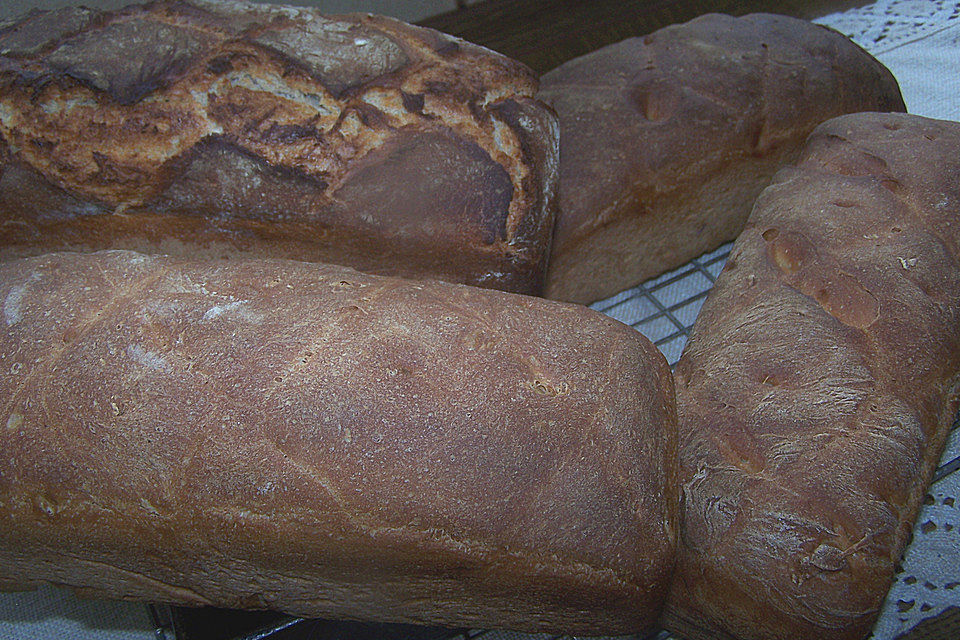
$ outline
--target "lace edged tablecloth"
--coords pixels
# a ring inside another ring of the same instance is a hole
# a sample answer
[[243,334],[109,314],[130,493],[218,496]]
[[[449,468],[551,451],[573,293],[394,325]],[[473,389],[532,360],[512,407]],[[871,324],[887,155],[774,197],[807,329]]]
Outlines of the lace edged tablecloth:
[[[881,0],[869,6],[822,17],[815,21],[848,35],[890,68],[900,83],[910,113],[960,121],[960,2],[939,0]],[[943,614],[942,619],[955,615],[960,603],[960,431],[955,429],[917,522],[913,538],[874,632],[873,640],[894,640],[922,621]],[[0,594],[0,640],[46,640],[52,638],[79,638],[95,640],[150,640],[158,637],[145,607],[137,604],[79,600],[66,591],[46,587],[32,593]],[[729,251],[728,245],[667,274],[592,306],[635,327],[656,342],[672,364],[678,359],[697,314]],[[541,640],[550,636],[478,631],[467,635],[488,640]],[[918,626],[915,638],[957,638],[960,632],[933,628],[922,633]],[[664,632],[656,637],[662,640],[671,637]]]

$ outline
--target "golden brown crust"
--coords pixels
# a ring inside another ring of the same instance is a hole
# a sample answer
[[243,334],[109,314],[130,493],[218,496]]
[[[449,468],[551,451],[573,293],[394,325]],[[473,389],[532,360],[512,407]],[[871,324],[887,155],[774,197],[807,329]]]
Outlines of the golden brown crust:
[[801,143],[816,125],[831,117],[857,111],[904,111],[904,106],[894,77],[878,62],[842,35],[802,20],[767,14],[754,14],[738,18],[712,14],[638,38],[629,39],[567,63],[544,76],[538,97],[554,107],[561,118],[561,205],[550,262],[546,296],[557,299],[588,303],[615,293],[683,263],[738,236],[755,199],[778,168],[794,158]]
[[683,532],[677,570],[665,622],[688,638],[791,639],[797,638],[858,639],[867,635],[883,601],[956,412],[960,379],[960,124],[899,114],[859,114],[832,119],[814,130],[795,167],[783,169],[763,193],[698,319],[676,373],[679,410]]
[[[551,110],[532,99],[537,83],[528,68],[481,48],[426,29],[371,15],[324,16],[311,9],[231,3],[188,4],[171,0],[109,13],[75,9],[34,13],[0,32],[0,136],[13,152],[0,169],[6,179],[2,254],[7,258],[57,248],[147,247],[122,217],[164,216],[163,237],[192,242],[180,229],[182,211],[206,219],[205,234],[242,252],[253,241],[257,252],[307,260],[329,260],[393,274],[390,259],[372,260],[381,251],[397,253],[398,243],[368,218],[389,216],[399,202],[423,221],[418,244],[402,252],[408,273],[525,292],[540,292],[552,229],[557,177],[557,126]],[[288,230],[289,242],[260,242],[249,222],[257,216],[235,212],[265,207],[265,203],[304,227]],[[17,207],[18,200],[38,201],[31,184],[6,177],[33,172],[47,185],[43,191],[61,190],[97,212],[95,224],[54,198],[37,204],[49,213],[36,214],[33,206]],[[219,167],[220,181],[198,180],[188,170],[206,150],[226,146],[238,152]],[[387,167],[361,172],[395,148],[418,148]],[[279,177],[269,200],[260,195],[257,180],[263,173]],[[380,199],[355,202],[354,193],[379,190]],[[520,103],[528,115],[510,120],[502,115]],[[454,235],[433,235],[436,225],[457,230]],[[368,254],[351,252],[358,242],[374,248]],[[451,143],[437,148],[438,137]]]
[[438,282],[380,278],[340,267],[273,260],[193,261],[117,251],[91,254],[53,254],[0,264],[0,363],[0,587],[26,589],[46,580],[103,595],[193,604],[276,609],[302,615],[571,632],[628,633],[655,622],[673,567],[677,517],[675,409],[671,376],[660,353],[634,330],[582,307]]

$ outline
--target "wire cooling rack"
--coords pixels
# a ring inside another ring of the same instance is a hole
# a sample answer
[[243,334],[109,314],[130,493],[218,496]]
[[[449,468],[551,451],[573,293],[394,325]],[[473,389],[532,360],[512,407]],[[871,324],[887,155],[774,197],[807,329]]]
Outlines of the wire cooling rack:
[[679,359],[700,309],[729,255],[732,244],[727,244],[712,252],[705,254],[681,267],[592,305],[593,309],[631,326],[641,332],[659,348],[672,368]]

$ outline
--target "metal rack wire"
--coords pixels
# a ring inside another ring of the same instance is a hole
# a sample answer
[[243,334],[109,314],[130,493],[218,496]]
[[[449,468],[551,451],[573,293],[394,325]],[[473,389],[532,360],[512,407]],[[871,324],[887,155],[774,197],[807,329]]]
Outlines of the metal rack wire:
[[672,367],[678,360],[704,300],[715,282],[729,255],[732,244],[727,244],[709,253],[705,254],[674,270],[592,305],[594,309],[635,328],[651,340],[662,352]]

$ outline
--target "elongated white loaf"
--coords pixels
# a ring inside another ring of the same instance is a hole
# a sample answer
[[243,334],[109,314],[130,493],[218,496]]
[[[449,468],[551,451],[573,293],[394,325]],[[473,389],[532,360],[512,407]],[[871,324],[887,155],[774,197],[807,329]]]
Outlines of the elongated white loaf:
[[712,14],[609,46],[565,64],[545,75],[538,96],[557,110],[561,124],[561,214],[557,221],[546,287],[546,297],[584,303],[602,299],[682,264],[738,236],[756,199],[778,169],[794,159],[805,138],[821,121],[857,111],[901,111],[905,109],[896,81],[887,69],[843,35],[803,20],[773,14],[754,14],[740,17]]

